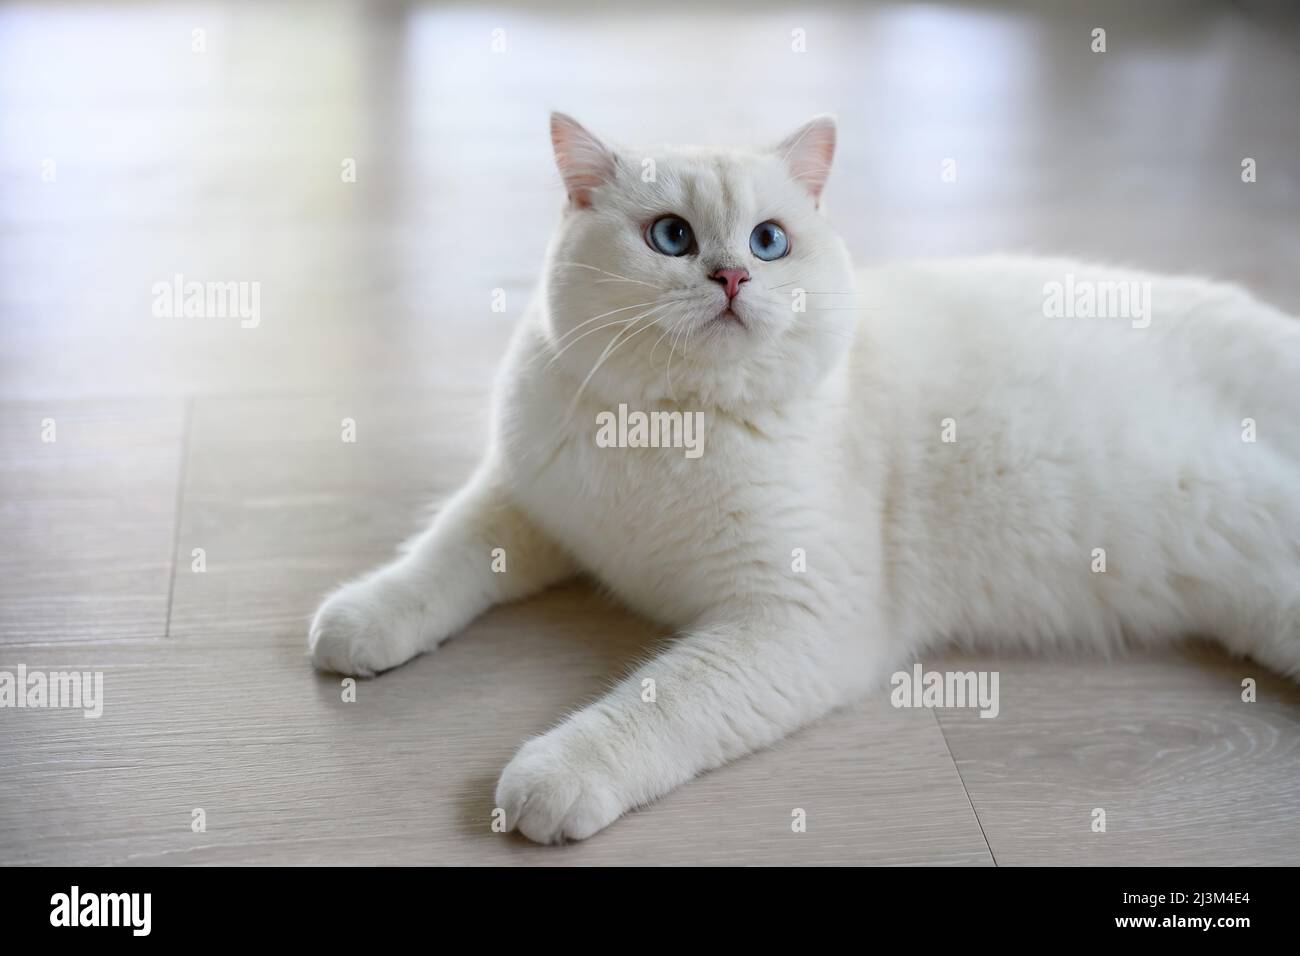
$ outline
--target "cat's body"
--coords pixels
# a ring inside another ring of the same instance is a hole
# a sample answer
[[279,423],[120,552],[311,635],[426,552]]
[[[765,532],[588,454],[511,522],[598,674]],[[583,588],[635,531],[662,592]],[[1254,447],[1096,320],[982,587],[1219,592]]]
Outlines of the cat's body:
[[[530,359],[551,353],[534,325],[526,330],[501,382],[510,408],[500,450],[511,493],[543,530],[631,607],[671,628],[686,627],[731,593],[747,601],[774,595],[837,607],[865,636],[872,621],[907,654],[948,639],[1042,646],[1066,642],[1102,650],[1200,632],[1239,636],[1238,651],[1259,649],[1243,632],[1256,615],[1263,634],[1291,630],[1292,656],[1264,662],[1294,673],[1300,657],[1300,324],[1226,285],[1124,272],[1125,279],[1152,281],[1155,322],[1138,329],[1126,318],[1060,319],[1043,317],[1041,288],[1069,273],[1080,283],[1114,277],[1119,272],[1064,260],[986,258],[900,265],[859,272],[862,324],[846,361],[810,394],[745,417],[709,416],[706,451],[697,462],[669,449],[601,449],[592,443],[597,414],[624,396],[586,395],[572,418],[563,454],[552,455],[558,424],[579,382]],[[1244,418],[1267,422],[1269,441],[1243,442]],[[1202,338],[1193,349],[1176,349],[1160,340],[1193,332]],[[809,571],[792,571],[795,548],[802,549]],[[1105,572],[1093,570],[1097,548],[1105,549]],[[1027,292],[1017,304],[1004,295],[1012,287]]]
[[[762,746],[874,687],[930,649],[951,641],[1101,649],[1206,633],[1284,673],[1300,676],[1300,324],[1230,286],[1101,269],[1064,260],[988,259],[882,267],[857,274],[815,209],[833,143],[833,128],[812,123],[770,156],[670,152],[659,161],[664,178],[647,189],[582,129],[560,120],[555,144],[573,203],[552,250],[547,282],[517,333],[498,385],[493,442],[481,470],[404,559],[340,590],[320,610],[311,635],[316,662],[338,670],[371,674],[434,646],[492,603],[525,595],[583,569],[632,607],[682,636],[603,699],[524,747],[503,773],[497,796],[510,824],[538,841],[583,837],[701,772]],[[696,459],[677,448],[599,447],[598,418],[622,406],[642,412],[704,412],[704,448]],[[1150,286],[1145,308],[1136,297],[1123,317],[1051,317],[1044,297],[1053,284],[1092,288],[1116,279]],[[694,254],[638,249],[640,213],[692,221]],[[735,248],[755,223],[778,219],[791,238],[789,253],[770,261]],[[507,573],[490,571],[495,548],[508,557]],[[738,319],[709,319],[723,306],[735,306]],[[721,274],[743,268],[740,285]]]

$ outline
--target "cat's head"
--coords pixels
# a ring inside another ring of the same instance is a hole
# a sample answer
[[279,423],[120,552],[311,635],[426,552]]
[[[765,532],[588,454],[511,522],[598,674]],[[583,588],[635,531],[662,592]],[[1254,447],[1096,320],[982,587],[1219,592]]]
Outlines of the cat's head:
[[818,116],[772,148],[753,150],[683,148],[629,149],[608,146],[568,116],[553,114],[550,131],[569,201],[550,251],[546,287],[548,334],[560,356],[556,363],[587,385],[587,393],[622,401],[653,402],[663,398],[741,408],[749,402],[773,403],[810,390],[847,350],[855,323],[852,270],[845,246],[818,209],[836,144],[835,120]]

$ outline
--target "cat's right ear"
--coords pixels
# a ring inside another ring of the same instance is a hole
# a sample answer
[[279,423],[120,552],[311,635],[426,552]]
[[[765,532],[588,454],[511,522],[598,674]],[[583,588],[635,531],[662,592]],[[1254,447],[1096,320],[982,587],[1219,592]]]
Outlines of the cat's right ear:
[[551,112],[550,128],[557,166],[564,181],[568,196],[575,206],[584,208],[591,206],[593,189],[612,180],[615,172],[615,155],[608,147],[573,118],[558,112]]

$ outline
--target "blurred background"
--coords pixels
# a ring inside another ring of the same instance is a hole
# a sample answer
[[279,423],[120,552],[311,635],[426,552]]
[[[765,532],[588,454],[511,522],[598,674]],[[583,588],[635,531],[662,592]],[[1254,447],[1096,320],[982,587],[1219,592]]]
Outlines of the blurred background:
[[[1260,672],[1260,703],[1240,706],[1241,665],[1207,649],[1108,663],[959,658],[953,666],[1001,669],[1002,716],[894,710],[874,700],[703,779],[562,855],[489,832],[494,777],[521,741],[595,693],[657,634],[578,584],[489,615],[438,651],[365,685],[355,705],[340,705],[337,679],[312,673],[304,656],[308,614],[331,585],[390,556],[436,500],[466,478],[480,451],[492,374],[531,290],[563,200],[548,141],[547,111],[565,110],[616,143],[772,143],[816,112],[838,113],[841,139],[827,194],[828,211],[857,260],[1006,251],[1057,253],[1232,280],[1300,315],[1300,4],[1257,0],[911,3],[661,1],[656,3],[69,2],[0,3],[0,667],[91,668],[106,672],[104,717],[52,711],[0,711],[0,863],[214,862],[1293,863],[1300,851],[1300,693]],[[154,287],[182,281],[258,284],[260,317],[155,315]],[[1102,840],[1088,826],[1094,806],[1110,809],[1121,835]],[[789,807],[806,807],[815,824],[792,844]],[[194,807],[208,810],[208,832],[190,830]]]
[[[1069,253],[1168,271],[1194,271],[1241,280],[1290,311],[1300,311],[1293,265],[1300,260],[1300,12],[1293,3],[1228,2],[791,4],[787,3],[524,4],[360,3],[50,3],[0,6],[0,314],[4,335],[0,374],[6,398],[422,384],[481,373],[475,361],[448,361],[462,346],[492,357],[525,301],[562,199],[548,149],[546,111],[561,108],[617,142],[772,142],[816,111],[839,114],[842,140],[828,196],[831,214],[858,259],[1013,250]],[[261,281],[263,324],[252,334],[221,322],[154,319],[150,287],[178,273],[201,280]],[[1241,183],[1242,158],[1257,160],[1257,182]],[[490,311],[494,288],[506,289],[506,313]],[[956,183],[940,178],[943,160],[955,159]],[[1105,53],[1093,52],[1093,29],[1105,29]],[[346,159],[355,160],[355,183],[340,175]]]

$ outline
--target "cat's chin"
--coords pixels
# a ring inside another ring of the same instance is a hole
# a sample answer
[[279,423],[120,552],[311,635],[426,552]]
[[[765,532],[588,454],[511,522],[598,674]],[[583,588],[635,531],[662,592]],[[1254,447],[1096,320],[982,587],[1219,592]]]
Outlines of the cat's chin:
[[747,328],[747,324],[744,318],[730,307],[724,309],[707,322],[708,325],[716,325],[731,326],[739,329],[743,329]]

